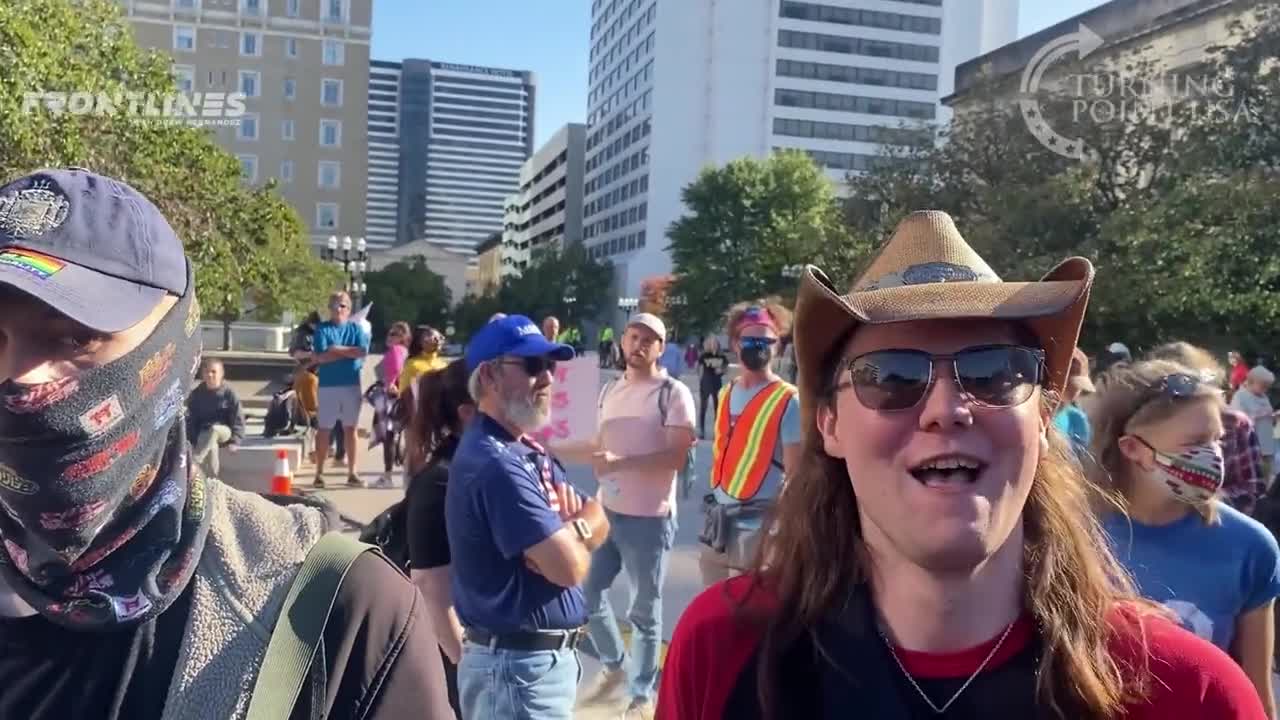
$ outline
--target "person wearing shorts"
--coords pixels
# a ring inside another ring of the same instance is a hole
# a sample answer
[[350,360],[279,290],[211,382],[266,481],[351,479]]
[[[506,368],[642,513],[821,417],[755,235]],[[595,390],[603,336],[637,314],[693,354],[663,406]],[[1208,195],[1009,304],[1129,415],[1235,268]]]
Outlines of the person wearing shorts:
[[350,321],[352,301],[347,293],[339,291],[332,294],[329,302],[330,320],[319,324],[315,332],[313,360],[317,366],[319,399],[315,487],[324,488],[323,472],[328,453],[330,434],[335,424],[341,422],[344,435],[349,486],[364,486],[357,473],[359,451],[356,439],[356,430],[363,396],[360,385],[361,368],[370,345],[370,337],[359,324]]

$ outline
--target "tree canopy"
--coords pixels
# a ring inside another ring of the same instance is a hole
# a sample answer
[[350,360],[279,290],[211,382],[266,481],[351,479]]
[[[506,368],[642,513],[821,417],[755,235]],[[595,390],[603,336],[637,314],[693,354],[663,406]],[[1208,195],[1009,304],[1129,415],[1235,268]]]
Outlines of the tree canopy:
[[0,63],[4,68],[0,89],[0,178],[9,179],[45,167],[80,166],[127,182],[153,200],[184,243],[195,268],[197,289],[205,316],[234,321],[248,307],[262,316],[313,309],[340,280],[339,273],[311,254],[304,225],[295,210],[280,197],[272,183],[246,188],[237,159],[217,146],[204,129],[119,112],[100,114],[54,113],[25,101],[27,92],[81,92],[112,97],[133,93],[168,95],[177,92],[168,56],[139,48],[116,3],[109,0],[7,0],[0,4]]
[[373,306],[370,312],[370,320],[375,338],[382,338],[392,322],[406,321],[412,326],[423,324],[432,325],[443,332],[450,316],[451,293],[443,277],[429,269],[425,258],[416,256],[411,258],[395,262],[377,271],[368,273],[364,278],[368,287],[367,299]]
[[743,158],[719,167],[706,168],[681,193],[686,212],[667,229],[675,279],[668,293],[680,299],[670,309],[690,332],[717,330],[724,311],[736,301],[792,291],[795,280],[784,272],[785,268],[811,262],[838,272],[863,254],[865,249],[845,228],[834,186],[808,155],[798,151],[780,151],[763,159]]

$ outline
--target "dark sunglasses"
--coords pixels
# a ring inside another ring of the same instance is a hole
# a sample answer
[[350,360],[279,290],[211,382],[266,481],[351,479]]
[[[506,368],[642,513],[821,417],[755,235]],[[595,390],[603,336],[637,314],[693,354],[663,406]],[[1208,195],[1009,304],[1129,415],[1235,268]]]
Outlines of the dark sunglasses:
[[744,337],[739,340],[743,347],[765,347],[772,346],[778,342],[777,338],[756,336]]
[[547,356],[530,356],[517,359],[506,359],[501,361],[501,364],[518,366],[522,367],[527,374],[532,377],[536,377],[544,372],[549,372],[554,374],[557,361]]
[[1175,373],[1163,377],[1148,387],[1122,427],[1123,427],[1147,405],[1157,399],[1161,398],[1174,399],[1182,399],[1194,397],[1200,385],[1205,384],[1212,384],[1213,377],[1211,373],[1206,373],[1204,377],[1183,373]]
[[953,367],[953,378],[961,392],[977,405],[992,408],[1009,408],[1025,402],[1044,377],[1044,354],[1042,350],[1016,345],[988,345],[968,348],[949,355],[936,355],[917,350],[897,349],[874,351],[845,360],[844,366],[849,370],[849,382],[836,385],[836,390],[852,386],[860,403],[872,410],[884,412],[908,410],[918,405],[927,395],[937,376],[935,369],[939,362],[948,361]]

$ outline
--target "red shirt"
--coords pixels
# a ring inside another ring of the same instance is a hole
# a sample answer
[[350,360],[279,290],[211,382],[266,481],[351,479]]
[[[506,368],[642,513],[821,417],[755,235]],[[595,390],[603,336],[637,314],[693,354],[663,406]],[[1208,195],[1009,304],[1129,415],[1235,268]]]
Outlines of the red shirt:
[[[1218,648],[1160,617],[1138,618],[1130,613],[1116,612],[1113,619],[1118,631],[1110,649],[1123,668],[1139,661],[1143,649],[1138,626],[1146,633],[1146,650],[1153,677],[1144,703],[1128,707],[1123,720],[1266,720],[1257,692],[1238,665]],[[741,577],[709,587],[685,610],[675,630],[663,670],[657,710],[657,720],[718,720],[725,717],[725,707],[744,670],[750,667],[760,637],[738,618],[736,604],[750,585],[750,578]],[[896,650],[905,668],[916,678],[949,677],[963,678],[973,673],[995,644],[995,639],[978,647],[954,653],[934,654]],[[1017,622],[982,674],[997,670],[1035,640],[1034,624],[1025,618]],[[754,610],[764,594],[756,590],[751,603]],[[762,610],[769,601],[761,599],[757,606]]]

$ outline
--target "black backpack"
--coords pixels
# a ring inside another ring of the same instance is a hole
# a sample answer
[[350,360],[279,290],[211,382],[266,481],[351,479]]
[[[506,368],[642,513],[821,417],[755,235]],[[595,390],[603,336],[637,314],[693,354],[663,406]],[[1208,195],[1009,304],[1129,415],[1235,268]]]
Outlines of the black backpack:
[[407,498],[394,503],[365,526],[359,537],[361,542],[377,546],[390,561],[405,572],[409,572],[409,553],[407,535]]

